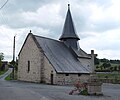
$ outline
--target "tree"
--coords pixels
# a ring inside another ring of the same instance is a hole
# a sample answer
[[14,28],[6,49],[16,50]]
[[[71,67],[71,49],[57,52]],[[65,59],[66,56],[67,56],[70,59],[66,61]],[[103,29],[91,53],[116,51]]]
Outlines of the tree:
[[117,71],[117,66],[114,66],[114,71]]
[[102,65],[100,65],[100,69],[103,70],[104,69]]
[[120,60],[110,60],[110,63],[116,64],[120,64]]
[[103,63],[102,65],[104,68],[105,69],[111,67],[111,64],[109,63],[105,63],[107,62]]
[[100,63],[98,58],[94,57],[94,61],[95,65],[99,65],[99,63]]
[[0,53],[0,60],[1,62],[4,58],[4,54],[2,53]]
[[109,63],[110,61],[108,59],[104,58],[99,60],[104,63]]
[[2,53],[0,53],[0,70],[2,65],[2,61],[4,58],[4,54]]
[[18,69],[18,60],[16,60],[16,62],[12,60],[10,63],[10,66],[14,67],[15,71],[19,70]]
[[111,73],[114,69],[114,67],[110,67],[110,68]]
[[118,69],[120,72],[120,66],[119,64]]

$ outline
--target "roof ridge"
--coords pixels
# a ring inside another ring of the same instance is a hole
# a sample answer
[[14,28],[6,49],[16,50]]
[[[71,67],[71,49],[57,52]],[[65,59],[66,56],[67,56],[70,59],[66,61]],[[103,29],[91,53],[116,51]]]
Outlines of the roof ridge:
[[32,35],[34,36],[47,39],[59,42],[61,42],[61,41],[54,39],[42,36],[36,35]]

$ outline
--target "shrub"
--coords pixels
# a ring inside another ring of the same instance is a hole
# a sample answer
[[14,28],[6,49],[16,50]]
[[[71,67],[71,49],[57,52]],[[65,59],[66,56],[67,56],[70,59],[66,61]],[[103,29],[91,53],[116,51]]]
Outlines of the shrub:
[[87,89],[85,89],[79,93],[82,95],[88,95],[88,93]]

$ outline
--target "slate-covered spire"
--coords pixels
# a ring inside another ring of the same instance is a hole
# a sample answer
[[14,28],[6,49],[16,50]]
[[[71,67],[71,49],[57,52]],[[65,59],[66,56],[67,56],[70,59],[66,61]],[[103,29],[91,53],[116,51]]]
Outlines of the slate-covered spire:
[[60,38],[58,39],[60,40],[67,39],[71,39],[69,38],[74,39],[80,40],[77,34],[76,33],[76,32],[72,18],[70,10],[70,4],[68,4],[68,8],[67,15],[66,17],[64,26],[62,34]]
[[74,25],[71,14],[70,9],[70,4],[68,4],[68,9],[65,21],[62,34],[60,38],[58,39],[64,42],[67,46],[78,50],[80,48],[79,45],[78,40],[80,40],[77,34],[76,33]]

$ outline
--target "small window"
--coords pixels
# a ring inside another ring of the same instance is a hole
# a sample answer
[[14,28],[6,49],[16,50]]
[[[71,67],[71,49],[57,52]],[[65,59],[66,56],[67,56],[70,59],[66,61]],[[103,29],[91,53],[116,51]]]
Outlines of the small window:
[[30,61],[28,61],[28,74],[30,70]]
[[78,72],[78,76],[81,76],[80,72],[79,74]]
[[64,75],[69,76],[68,72],[67,74]]

